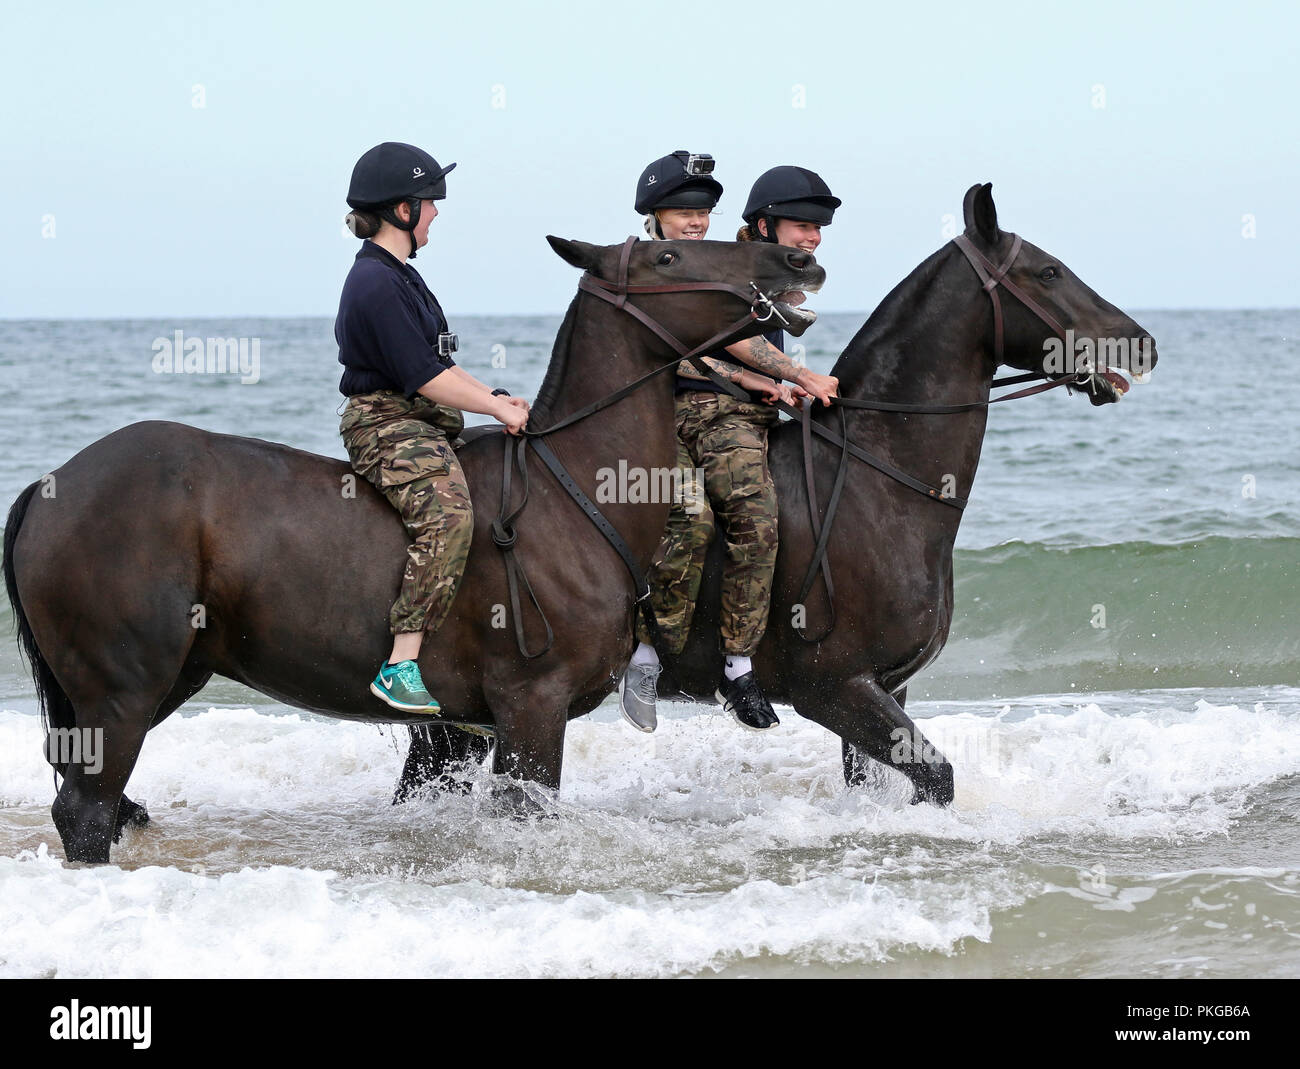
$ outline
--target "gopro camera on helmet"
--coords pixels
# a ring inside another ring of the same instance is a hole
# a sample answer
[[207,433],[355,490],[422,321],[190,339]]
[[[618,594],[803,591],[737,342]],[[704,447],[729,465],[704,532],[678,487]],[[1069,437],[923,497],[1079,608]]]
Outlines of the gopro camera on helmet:
[[711,154],[689,154],[685,164],[686,174],[693,176],[706,176],[712,174],[715,168],[715,161]]
[[458,335],[453,332],[443,332],[438,335],[437,344],[437,350],[439,355],[444,357],[449,356],[457,352],[459,348]]

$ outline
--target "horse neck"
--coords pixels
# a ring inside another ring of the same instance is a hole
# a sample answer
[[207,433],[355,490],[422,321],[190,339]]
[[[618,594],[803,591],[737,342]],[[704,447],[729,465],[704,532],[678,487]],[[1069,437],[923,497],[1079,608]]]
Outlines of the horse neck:
[[[840,394],[849,398],[941,405],[988,400],[994,365],[983,341],[989,326],[988,298],[979,291],[974,275],[956,247],[950,243],[931,256],[890,292],[845,349],[831,372],[840,379]],[[966,496],[975,475],[988,409],[979,408],[966,413],[943,415],[908,415],[848,409],[847,418],[853,440],[878,448],[887,458],[915,476],[937,484],[946,473],[956,477],[959,495]]]
[[[530,415],[529,430],[543,430],[589,404],[607,396],[673,358],[667,347],[628,314],[590,295],[579,293],[571,304],[556,339],[550,364]],[[629,462],[671,466],[675,457],[673,415],[673,373],[667,370],[611,406],[579,421],[556,435],[574,459],[626,458]]]

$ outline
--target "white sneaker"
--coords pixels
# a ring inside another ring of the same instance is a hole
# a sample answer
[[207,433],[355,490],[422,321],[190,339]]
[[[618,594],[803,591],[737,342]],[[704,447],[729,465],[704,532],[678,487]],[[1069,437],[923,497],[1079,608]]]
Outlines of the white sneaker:
[[630,663],[620,682],[620,708],[623,718],[637,730],[647,733],[655,732],[657,725],[656,705],[657,691],[657,680],[661,671],[661,664],[640,664]]

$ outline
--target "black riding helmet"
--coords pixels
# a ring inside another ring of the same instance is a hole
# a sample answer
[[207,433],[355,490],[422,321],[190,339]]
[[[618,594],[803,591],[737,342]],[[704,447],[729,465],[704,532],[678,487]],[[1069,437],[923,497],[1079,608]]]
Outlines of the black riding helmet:
[[[693,156],[684,149],[649,163],[642,173],[637,184],[634,208],[638,214],[645,215],[662,208],[714,208],[723,193],[723,186],[711,176],[713,159],[702,154]],[[693,173],[687,166],[694,160]]]
[[[832,222],[834,211],[842,204],[816,172],[801,167],[785,165],[772,168],[760,175],[753,185],[742,218],[756,230],[758,218],[778,219],[783,218],[828,225]],[[775,242],[774,222],[769,222],[766,241]]]
[[[346,201],[351,208],[373,212],[400,229],[412,232],[419,223],[422,199],[446,199],[445,175],[456,167],[456,162],[442,168],[432,156],[415,146],[403,143],[386,142],[372,148],[362,155],[354,167]],[[393,209],[403,201],[409,204],[411,219],[404,223]],[[415,238],[411,232],[411,259],[416,256]]]

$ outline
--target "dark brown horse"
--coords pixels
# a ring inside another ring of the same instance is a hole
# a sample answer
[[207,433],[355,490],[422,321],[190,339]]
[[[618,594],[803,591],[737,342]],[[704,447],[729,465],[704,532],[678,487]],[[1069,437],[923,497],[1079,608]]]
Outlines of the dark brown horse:
[[[795,623],[817,635],[829,620],[825,591],[820,579],[803,606],[797,599],[814,546],[799,426],[787,422],[770,434],[769,461],[779,496],[779,548],[768,629],[755,658],[756,673],[770,699],[785,702],[841,737],[845,780],[851,785],[864,778],[864,757],[895,768],[912,780],[914,799],[946,804],[953,799],[953,767],[924,737],[904,711],[907,681],[938,655],[947,637],[953,609],[952,552],[962,512],[911,489],[852,457],[827,548],[836,591],[836,625],[823,641],[809,644],[797,636]],[[1001,295],[1001,346],[990,299],[963,251],[950,242],[920,265],[886,297],[833,366],[843,397],[936,406],[987,400],[1001,347],[1001,362],[1026,371],[1043,372],[1054,331],[1014,295]],[[950,415],[845,410],[849,440],[899,469],[958,498],[968,497],[980,455],[988,409],[980,407]],[[1154,366],[1154,342],[1136,322],[1088,288],[1056,258],[1023,242],[1007,276],[1022,293],[1079,338],[1142,341]],[[711,701],[719,682],[719,586],[723,563],[722,539],[714,539],[688,643],[680,657],[663,656],[660,696]],[[999,231],[990,185],[972,187],[964,200],[965,237],[995,265],[1007,261],[1016,237]],[[840,457],[840,447],[813,438],[817,501],[825,510]],[[441,767],[436,750],[421,741],[412,750],[399,798]],[[1124,382],[1114,371],[1085,375],[1080,384],[1095,405],[1117,401]],[[838,433],[840,413],[817,407],[813,419]],[[1048,378],[1065,377],[1048,366]]]
[[[69,860],[104,862],[123,820],[143,812],[122,795],[148,730],[196,693],[215,672],[291,705],[346,719],[403,723],[403,715],[371,697],[366,684],[388,650],[388,610],[399,588],[407,540],[397,512],[346,464],[280,445],[161,422],[130,425],[91,445],[19,497],[7,519],[4,568],[7,589],[49,726],[101,732],[99,775],[69,761],[51,813]],[[588,712],[612,690],[632,650],[633,585],[621,559],[535,457],[529,456],[531,495],[515,549],[556,632],[551,650],[532,661],[520,655],[503,612],[507,597],[504,569],[489,528],[501,496],[504,433],[475,434],[459,453],[476,504],[473,548],[451,617],[423,647],[419,665],[448,722],[492,725],[496,734],[496,769],[517,778],[559,787],[566,719]],[[540,430],[675,357],[674,350],[625,312],[583,291],[569,307],[530,423]],[[671,372],[548,440],[583,490],[595,499],[599,471],[625,462],[653,472],[675,463]],[[627,280],[640,285],[720,281],[772,295],[819,286],[825,274],[809,255],[782,247],[687,241],[635,244]],[[629,299],[692,348],[743,318],[746,303],[722,291],[641,295]],[[671,503],[601,505],[644,569],[649,564]],[[561,256],[599,278],[614,279],[622,250],[551,239]],[[752,319],[735,337],[756,333],[766,326]]]

